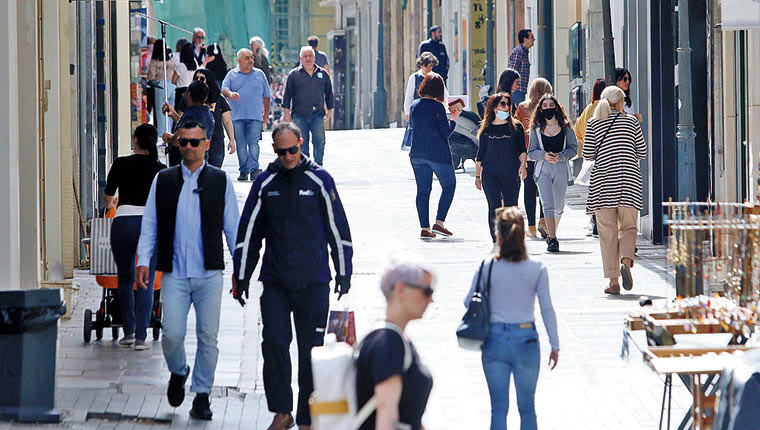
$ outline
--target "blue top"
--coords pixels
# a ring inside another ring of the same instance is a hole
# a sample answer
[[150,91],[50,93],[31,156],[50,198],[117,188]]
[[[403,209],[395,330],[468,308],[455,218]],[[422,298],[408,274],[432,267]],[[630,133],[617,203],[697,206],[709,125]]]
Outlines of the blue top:
[[[202,167],[191,173],[184,163],[180,163],[184,181],[177,202],[175,230],[173,245],[174,253],[172,262],[173,268],[171,276],[175,278],[207,278],[216,274],[219,270],[205,270],[201,222],[200,194],[194,191],[198,188],[198,178],[202,169],[206,167],[205,161]],[[149,266],[149,261],[155,251],[157,239],[156,188],[157,180],[154,178],[149,194],[143,217],[140,237],[137,248],[138,266]],[[231,180],[227,176],[227,184],[225,194],[225,205],[223,219],[223,228],[229,250],[233,254],[233,246],[236,240],[239,216],[237,201]]]
[[410,120],[413,132],[412,144],[410,154],[410,159],[421,159],[444,164],[451,164],[452,160],[448,140],[456,126],[456,121],[448,120],[446,111],[442,103],[432,99],[421,98],[412,103],[410,110]]
[[222,91],[227,90],[238,93],[241,97],[236,101],[229,99],[231,110],[231,118],[234,122],[236,120],[249,119],[263,121],[263,98],[271,98],[271,93],[266,76],[262,70],[255,68],[247,74],[244,73],[237,67],[228,72],[222,83]]
[[[549,339],[552,351],[560,349],[557,331],[557,322],[550,295],[548,273],[546,267],[540,262],[529,258],[518,262],[502,260],[489,260],[484,265],[481,280],[481,289],[485,289],[487,280],[488,265],[493,264],[488,298],[490,310],[490,321],[504,323],[523,323],[535,321],[534,310],[535,303],[538,298],[542,317]],[[473,278],[472,285],[465,299],[465,305],[467,307],[475,289],[478,276],[477,271]]]
[[205,129],[207,137],[210,141],[213,135],[215,122],[208,105],[195,105],[186,107],[184,112],[178,123],[177,129],[182,128],[182,125],[188,122],[193,121],[203,125]]

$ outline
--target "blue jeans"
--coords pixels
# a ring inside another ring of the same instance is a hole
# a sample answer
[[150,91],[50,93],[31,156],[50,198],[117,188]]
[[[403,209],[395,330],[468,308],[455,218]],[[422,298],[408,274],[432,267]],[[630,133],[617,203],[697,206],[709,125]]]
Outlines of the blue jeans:
[[416,205],[421,228],[427,228],[430,226],[429,221],[429,200],[432,187],[432,177],[434,173],[437,177],[442,188],[442,192],[439,201],[436,220],[445,221],[446,216],[452,203],[456,185],[456,179],[452,163],[439,163],[417,158],[412,158],[411,162],[417,186]]
[[138,288],[134,290],[135,280],[135,266],[136,250],[140,234],[142,216],[120,216],[113,219],[111,230],[111,245],[118,272],[117,297],[124,335],[134,334],[137,340],[145,340],[147,336],[147,329],[149,325],[153,303],[153,284],[155,276],[156,255],[154,254],[150,262],[150,275],[148,288],[144,289]]
[[533,323],[529,323],[531,327],[521,328],[521,324],[491,323],[489,336],[482,349],[482,363],[489,391],[491,403],[491,430],[507,430],[506,421],[509,404],[510,377],[514,375],[518,409],[520,414],[521,430],[537,430],[537,425],[534,400],[540,365],[540,351],[537,332]]
[[258,160],[260,151],[258,143],[261,137],[262,126],[263,120],[247,119],[233,120],[233,125],[237,147],[237,151],[239,163],[239,171],[243,174],[249,174],[260,168]]
[[325,145],[325,138],[324,115],[319,113],[315,113],[310,116],[293,115],[291,120],[298,126],[301,131],[303,142],[302,152],[308,156],[310,153],[309,145],[310,137],[314,147],[314,154],[313,159],[317,164],[322,165]]
[[191,303],[195,308],[197,345],[192,378],[191,391],[198,393],[209,393],[213,385],[215,371],[218,357],[217,336],[219,328],[220,312],[223,285],[222,270],[207,278],[174,278],[171,273],[164,273],[162,277],[161,294],[163,310],[163,328],[162,343],[163,353],[170,372],[176,374],[184,374],[187,370],[184,342],[187,329],[187,317]]
[[[162,79],[154,86],[155,90],[155,108],[154,112],[155,114],[156,126],[158,133],[158,139],[160,139],[164,132],[171,131],[173,126],[173,120],[168,117],[168,130],[166,127],[165,115],[163,114],[162,109],[164,102],[164,82]],[[176,86],[169,81],[165,81],[168,86],[167,96],[167,100],[170,106],[174,106],[175,96],[175,90]]]
[[526,92],[520,91],[521,90],[516,90],[512,92],[512,94],[513,106],[517,106],[525,100],[526,96]]

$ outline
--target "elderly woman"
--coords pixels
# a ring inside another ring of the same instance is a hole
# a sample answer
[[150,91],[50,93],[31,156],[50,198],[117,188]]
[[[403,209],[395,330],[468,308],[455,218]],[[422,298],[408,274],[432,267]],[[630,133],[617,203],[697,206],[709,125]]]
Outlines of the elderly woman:
[[534,308],[537,297],[550,344],[549,364],[553,370],[559,358],[559,346],[556,317],[551,301],[547,268],[539,261],[530,259],[525,248],[525,225],[518,206],[499,208],[495,219],[499,250],[493,260],[484,262],[479,270],[483,271],[482,277],[475,273],[472,286],[465,300],[467,307],[480,279],[480,291],[487,291],[490,311],[490,327],[489,336],[482,348],[482,363],[491,400],[491,430],[505,430],[509,403],[510,380],[513,375],[522,430],[537,429],[537,424],[534,400],[540,365],[540,354],[538,336],[535,326]]
[[432,386],[432,375],[422,363],[416,350],[403,331],[410,321],[421,318],[428,306],[432,302],[434,277],[430,269],[413,262],[392,260],[381,276],[380,287],[387,304],[385,327],[370,332],[362,342],[356,363],[357,373],[357,400],[359,409],[374,395],[377,402],[377,411],[363,423],[359,430],[392,430],[402,428],[417,430],[422,428],[421,422]]
[[608,294],[620,294],[618,278],[622,276],[624,290],[630,290],[633,284],[631,269],[633,265],[637,231],[637,212],[643,208],[642,198],[643,192],[642,176],[639,167],[639,161],[647,156],[647,147],[637,118],[624,112],[625,92],[617,86],[608,86],[602,93],[593,117],[587,125],[583,150],[583,159],[595,161],[594,168],[591,174],[587,207],[587,212],[595,214],[599,237],[605,277],[610,280],[604,292]]

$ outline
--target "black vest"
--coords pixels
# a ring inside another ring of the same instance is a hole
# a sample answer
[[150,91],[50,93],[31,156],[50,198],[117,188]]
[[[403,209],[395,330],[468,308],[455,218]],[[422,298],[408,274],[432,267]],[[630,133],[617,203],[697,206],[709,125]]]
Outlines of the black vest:
[[413,96],[413,100],[416,100],[420,98],[419,91],[420,88],[425,76],[421,76],[420,74],[416,73],[414,74],[415,78],[415,88]]
[[[194,192],[199,193],[201,212],[201,223],[204,259],[205,270],[224,270],[222,237],[226,187],[226,174],[221,170],[207,164],[198,176],[198,188]],[[180,192],[184,182],[182,177],[181,164],[161,171],[157,174],[156,194],[157,226],[157,262],[156,269],[163,272],[172,272],[174,251],[173,244],[177,215],[176,210]]]

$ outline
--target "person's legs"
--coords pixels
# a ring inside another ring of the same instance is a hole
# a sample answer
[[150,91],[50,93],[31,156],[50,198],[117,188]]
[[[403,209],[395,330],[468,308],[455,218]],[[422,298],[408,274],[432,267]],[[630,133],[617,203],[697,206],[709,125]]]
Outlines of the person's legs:
[[496,242],[495,227],[494,222],[495,214],[495,210],[501,206],[501,194],[497,176],[489,174],[485,168],[481,173],[481,183],[483,191],[486,197],[488,208],[488,225],[490,234],[494,243]]
[[541,201],[543,205],[544,214],[544,218],[549,235],[552,238],[556,237],[556,231],[554,222],[555,208],[555,197],[553,191],[553,178],[547,173],[547,169],[545,167],[539,176],[537,184]]
[[618,284],[620,255],[619,254],[618,210],[615,208],[604,208],[595,210],[597,224],[597,228],[599,233],[599,240],[603,263],[604,273],[604,277],[610,279],[610,284]]
[[122,322],[124,335],[127,336],[135,334],[135,296],[134,292],[135,274],[135,255],[140,233],[141,216],[123,216],[114,218],[111,228],[111,245],[115,262],[117,266],[118,280],[116,293]]
[[210,145],[209,151],[207,152],[208,156],[207,160],[209,164],[215,167],[221,168],[225,155],[224,143],[224,139],[212,139]]
[[565,198],[568,185],[568,172],[566,167],[559,164],[555,164],[555,177],[552,186],[552,190],[554,205],[554,228],[555,238],[559,222],[563,213],[565,204]]
[[453,200],[456,187],[456,179],[453,167],[451,163],[428,163],[434,172],[442,188],[442,192],[439,200],[436,218],[436,221],[444,222]]
[[301,136],[303,140],[302,153],[308,156],[310,155],[309,140],[310,142],[310,123],[308,119],[299,115],[292,114],[292,122],[296,124],[301,131]]
[[492,325],[491,332],[487,340],[484,344],[482,350],[481,360],[489,392],[491,405],[491,417],[490,430],[507,430],[506,421],[509,405],[509,392],[512,367],[507,359],[507,341],[503,328]]
[[187,323],[187,317],[191,302],[190,280],[186,279],[177,279],[172,277],[170,273],[163,273],[161,281],[161,295],[163,316],[162,325],[162,349],[169,371],[174,374],[183,375],[188,371],[184,345]]
[[247,166],[249,175],[259,169],[259,158],[260,150],[259,141],[261,136],[263,121],[255,120],[249,120],[248,123],[248,164]]
[[247,130],[247,120],[234,120],[233,125],[237,146],[236,150],[240,174],[247,174],[248,154],[248,148],[247,143],[248,139]]
[[513,369],[518,409],[520,414],[520,430],[537,430],[537,424],[535,406],[535,394],[540,366],[540,351],[537,332],[533,329],[518,329],[511,340],[512,352],[514,363]]
[[[628,263],[629,268],[633,266],[637,232],[637,224],[638,210],[630,207],[620,207],[617,209],[618,221],[618,252],[621,259],[621,263]],[[624,262],[623,259],[629,259],[629,262]]]
[[135,329],[135,336],[137,340],[145,340],[147,337],[147,329],[150,323],[151,313],[153,305],[154,292],[153,288],[155,277],[155,268],[157,260],[157,256],[155,252],[150,261],[149,283],[146,289],[138,287],[135,293],[135,314],[136,318]]
[[520,181],[519,177],[500,176],[499,180],[500,188],[503,200],[503,204],[505,207],[516,206],[518,205],[520,186],[521,181]]
[[314,148],[314,159],[317,164],[322,165],[325,147],[325,136],[324,115],[316,114],[311,117],[310,125],[311,137]]
[[163,113],[162,108],[165,101],[165,95],[164,82],[160,82],[153,86],[155,93],[154,104],[154,111],[155,121],[157,132],[158,138],[160,139],[164,132],[165,132],[171,129],[167,128],[166,119],[166,115]]
[[432,187],[432,180],[433,170],[428,164],[412,159],[411,162],[415,178],[417,188],[416,199],[416,207],[421,228],[426,229],[430,228],[429,217],[429,200]]
[[311,364],[311,351],[313,347],[323,345],[329,307],[329,283],[308,285],[304,291],[291,293],[291,302],[293,306],[293,318],[296,332],[298,347],[298,383],[299,387],[296,420],[297,425],[311,425],[311,418],[309,412],[309,398],[314,389],[313,384]]
[[524,204],[528,221],[528,226],[536,226],[536,200],[538,193],[537,187],[533,177],[535,169],[535,162],[531,161],[527,161],[527,176],[523,181]]
[[288,415],[293,409],[293,395],[291,385],[291,377],[292,367],[289,349],[292,337],[290,313],[291,309],[287,292],[281,286],[265,282],[260,301],[262,324],[262,336],[263,376],[265,393],[269,411]]
[[192,377],[191,391],[198,393],[209,393],[213,384],[218,355],[217,338],[219,326],[223,279],[222,272],[220,271],[213,276],[206,278],[197,278],[191,279],[191,297],[195,311],[196,319],[196,326],[197,346],[195,358],[195,364]]

